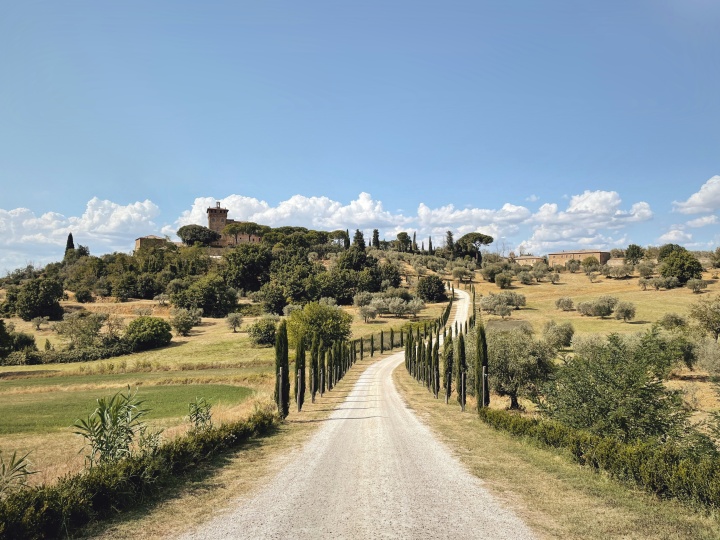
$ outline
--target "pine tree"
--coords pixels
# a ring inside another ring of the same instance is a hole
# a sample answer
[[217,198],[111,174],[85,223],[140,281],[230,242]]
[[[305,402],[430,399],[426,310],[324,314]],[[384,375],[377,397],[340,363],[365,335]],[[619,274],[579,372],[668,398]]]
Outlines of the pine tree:
[[289,400],[290,388],[287,328],[285,319],[280,324],[276,335],[275,352],[275,366],[276,378],[275,398],[278,408],[278,412],[281,418],[286,418],[289,413]]
[[303,336],[298,337],[298,343],[296,349],[295,369],[296,373],[295,384],[295,397],[298,412],[301,411],[304,401],[306,385],[305,378],[305,363],[306,357],[305,344],[305,340]]

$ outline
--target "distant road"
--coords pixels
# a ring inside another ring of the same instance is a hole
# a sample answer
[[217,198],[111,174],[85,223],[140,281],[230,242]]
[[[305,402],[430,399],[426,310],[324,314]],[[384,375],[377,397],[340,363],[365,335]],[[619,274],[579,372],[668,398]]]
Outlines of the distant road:
[[[393,384],[392,371],[404,362],[404,352],[399,352],[371,365],[361,376],[346,399],[307,443],[293,460],[249,498],[233,502],[227,511],[184,537],[188,539],[248,538],[257,539],[314,538],[324,539],[353,538],[386,538],[425,539],[429,538],[514,539],[534,538],[532,532],[510,511],[506,509],[483,488],[480,480],[471,475],[403,402]],[[463,291],[455,291],[460,297],[454,319],[463,324],[468,314],[468,295]]]

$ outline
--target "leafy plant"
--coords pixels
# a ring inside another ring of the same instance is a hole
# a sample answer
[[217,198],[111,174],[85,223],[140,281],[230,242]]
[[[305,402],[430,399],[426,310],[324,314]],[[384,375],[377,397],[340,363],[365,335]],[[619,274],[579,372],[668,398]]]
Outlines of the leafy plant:
[[25,486],[29,475],[37,473],[28,469],[29,465],[27,458],[29,453],[17,458],[17,452],[14,451],[10,459],[7,463],[0,452],[0,498],[6,494],[21,488]]
[[86,446],[90,446],[90,452],[86,459],[89,467],[102,463],[114,462],[132,455],[132,446],[135,436],[141,432],[145,434],[146,425],[142,418],[150,411],[143,407],[144,401],[138,398],[137,391],[131,392],[128,385],[126,394],[121,391],[109,398],[98,398],[96,410],[84,420],[77,420],[73,426],[76,434],[82,435],[86,441]]
[[194,402],[189,403],[189,418],[192,425],[191,431],[199,433],[206,431],[212,427],[212,421],[211,404],[207,402],[204,397],[197,397]]

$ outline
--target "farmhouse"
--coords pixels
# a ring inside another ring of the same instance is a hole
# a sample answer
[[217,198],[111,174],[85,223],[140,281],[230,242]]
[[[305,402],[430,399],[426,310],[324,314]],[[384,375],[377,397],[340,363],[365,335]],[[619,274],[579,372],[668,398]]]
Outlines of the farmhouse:
[[150,235],[135,239],[135,252],[145,249],[158,248],[163,247],[170,243],[166,237],[162,237],[154,235]]
[[556,265],[563,266],[570,260],[574,259],[580,262],[588,257],[594,257],[599,261],[600,265],[607,263],[611,257],[610,252],[595,250],[579,250],[575,251],[565,251],[548,254],[548,263],[551,268]]
[[545,258],[543,256],[527,255],[522,255],[514,257],[514,262],[521,265],[532,266],[538,262],[545,262]]
[[235,223],[243,223],[243,222],[230,219],[227,218],[229,210],[221,207],[218,201],[215,207],[211,207],[207,208],[208,224],[208,228],[216,232],[221,235],[221,239],[211,245],[221,247],[233,246],[244,243],[259,243],[262,238],[254,234],[240,234],[236,237],[232,235],[227,235],[223,234],[223,230],[228,224]]

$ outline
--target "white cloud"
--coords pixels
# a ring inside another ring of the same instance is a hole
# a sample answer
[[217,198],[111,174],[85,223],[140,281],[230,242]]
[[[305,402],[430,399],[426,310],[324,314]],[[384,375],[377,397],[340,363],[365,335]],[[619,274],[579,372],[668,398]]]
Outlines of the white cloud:
[[[534,226],[532,236],[520,243],[524,250],[539,254],[560,249],[568,249],[593,248],[604,249],[623,245],[626,241],[626,236],[618,232],[628,225],[649,220],[654,216],[648,202],[635,202],[628,211],[621,208],[622,201],[618,193],[613,191],[592,191],[586,190],[582,194],[570,196],[566,210],[561,211],[556,203],[544,203],[529,221]],[[615,234],[607,234],[613,230]]]
[[716,215],[710,215],[691,220],[686,223],[686,226],[695,228],[704,227],[709,225],[718,224],[718,219]]
[[533,194],[532,194],[524,199],[529,202],[535,202],[539,200],[539,198],[537,195]]
[[688,214],[712,212],[720,208],[720,175],[715,175],[702,185],[699,191],[691,195],[685,202],[673,201],[674,210],[681,213]]
[[0,257],[2,261],[2,270],[7,270],[30,263],[40,265],[61,259],[68,233],[72,233],[76,244],[88,245],[93,253],[104,253],[115,250],[128,251],[132,248],[134,239],[139,236],[158,232],[157,227],[152,221],[159,213],[159,208],[149,200],[129,204],[124,206],[110,201],[93,198],[87,204],[84,213],[80,216],[65,216],[54,211],[38,215],[26,207],[9,210],[0,209]]
[[658,242],[663,243],[671,243],[684,244],[692,241],[692,235],[686,232],[679,226],[674,226],[668,231],[662,235],[658,238]]

